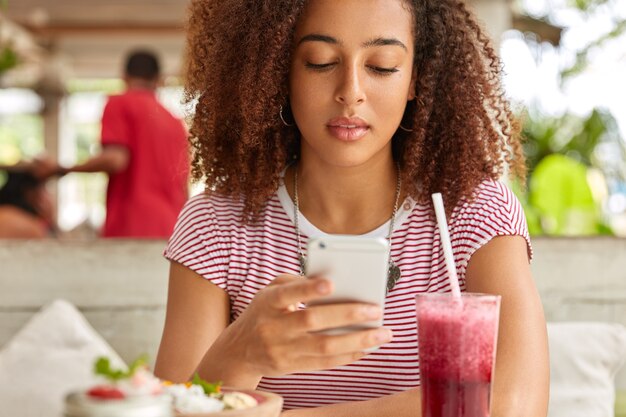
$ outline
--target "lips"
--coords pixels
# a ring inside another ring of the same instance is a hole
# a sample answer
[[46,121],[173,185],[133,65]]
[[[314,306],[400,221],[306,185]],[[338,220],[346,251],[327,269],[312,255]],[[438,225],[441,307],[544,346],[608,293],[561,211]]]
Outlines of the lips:
[[361,138],[367,134],[370,128],[367,122],[360,118],[356,117],[341,117],[332,119],[327,123],[327,127],[332,136],[343,141],[355,141]]

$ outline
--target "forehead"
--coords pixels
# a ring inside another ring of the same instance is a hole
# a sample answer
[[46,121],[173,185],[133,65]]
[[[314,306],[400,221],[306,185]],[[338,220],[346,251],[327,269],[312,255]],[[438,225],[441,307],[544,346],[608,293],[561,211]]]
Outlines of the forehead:
[[317,33],[336,37],[346,44],[359,43],[375,37],[396,37],[408,46],[413,44],[413,17],[409,8],[404,0],[309,0],[303,14],[299,20],[296,29],[296,40],[311,33]]

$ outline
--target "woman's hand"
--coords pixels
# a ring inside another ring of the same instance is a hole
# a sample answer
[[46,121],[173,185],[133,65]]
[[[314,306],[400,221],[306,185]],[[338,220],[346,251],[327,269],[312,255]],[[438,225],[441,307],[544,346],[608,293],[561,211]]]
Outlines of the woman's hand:
[[225,358],[230,364],[249,376],[248,386],[253,379],[257,382],[263,376],[277,376],[298,372],[333,368],[356,361],[366,354],[365,350],[389,342],[392,336],[390,330],[385,328],[358,331],[340,335],[328,335],[316,333],[321,330],[367,322],[380,318],[383,312],[379,306],[357,303],[325,305],[297,309],[299,303],[306,303],[332,293],[332,283],[322,278],[305,279],[301,277],[284,275],[277,278],[273,284],[258,292],[253,301],[237,320],[222,333],[210,350],[212,358]]

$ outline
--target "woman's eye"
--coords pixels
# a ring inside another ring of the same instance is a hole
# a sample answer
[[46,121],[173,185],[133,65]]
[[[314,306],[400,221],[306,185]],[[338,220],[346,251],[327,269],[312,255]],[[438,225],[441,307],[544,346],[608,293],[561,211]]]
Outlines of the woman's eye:
[[390,75],[399,71],[399,69],[394,67],[390,68],[381,67],[375,66],[370,66],[367,68],[369,68],[376,73],[380,75]]
[[[313,63],[309,62],[305,63],[306,68],[321,72],[332,69],[336,64],[335,62],[320,64]],[[399,69],[395,67],[387,68],[388,67],[370,66],[366,67],[378,75],[390,75],[399,71]]]
[[322,71],[327,70],[331,68],[335,65],[335,63],[315,64],[316,63],[306,62],[305,67],[306,65],[306,68],[318,71]]

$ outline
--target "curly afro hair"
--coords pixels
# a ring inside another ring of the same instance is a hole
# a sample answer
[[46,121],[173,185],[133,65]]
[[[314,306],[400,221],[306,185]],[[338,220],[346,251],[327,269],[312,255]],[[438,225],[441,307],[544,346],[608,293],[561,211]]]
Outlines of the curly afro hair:
[[[299,156],[300,137],[297,127],[284,126],[279,117],[280,106],[287,104],[288,75],[296,23],[306,4],[305,0],[192,0],[188,28],[188,62],[186,74],[186,101],[195,103],[190,139],[194,153],[192,172],[194,180],[204,180],[208,190],[243,199],[247,216],[254,218],[278,187],[282,171]],[[508,165],[519,179],[526,175],[518,128],[500,83],[501,64],[489,41],[462,0],[397,0],[405,2],[414,15],[415,37],[416,99],[409,103],[403,119],[403,126],[412,126],[412,132],[397,131],[393,139],[393,150],[409,195],[424,203],[432,192],[442,192],[449,208],[454,207],[463,199],[471,199],[477,186],[485,179],[499,179]]]

